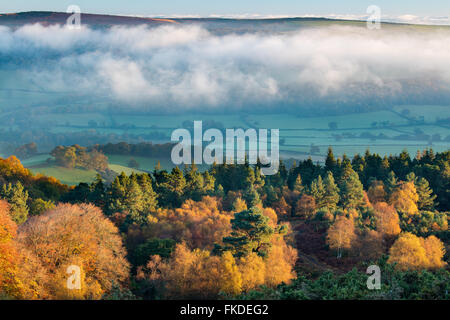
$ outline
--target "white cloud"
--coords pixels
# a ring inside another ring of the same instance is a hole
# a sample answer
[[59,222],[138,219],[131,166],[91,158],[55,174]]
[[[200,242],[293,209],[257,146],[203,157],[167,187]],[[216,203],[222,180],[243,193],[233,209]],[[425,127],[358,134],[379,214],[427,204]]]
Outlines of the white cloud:
[[430,30],[398,29],[369,30],[365,28],[337,26],[302,29],[284,34],[265,33],[214,35],[198,26],[162,26],[157,28],[139,27],[115,27],[104,31],[87,29],[75,31],[56,26],[29,25],[14,31],[0,27],[0,35],[4,40],[0,45],[0,55],[7,58],[0,61],[0,67],[21,58],[26,58],[27,64],[17,63],[16,67],[41,87],[55,91],[70,91],[85,95],[108,97],[121,105],[151,108],[158,110],[162,108],[179,109],[242,109],[256,107],[279,110],[282,105],[291,108],[315,105],[346,105],[378,103],[393,104],[399,101],[412,103],[420,101],[443,103],[450,95],[450,31],[439,29]]

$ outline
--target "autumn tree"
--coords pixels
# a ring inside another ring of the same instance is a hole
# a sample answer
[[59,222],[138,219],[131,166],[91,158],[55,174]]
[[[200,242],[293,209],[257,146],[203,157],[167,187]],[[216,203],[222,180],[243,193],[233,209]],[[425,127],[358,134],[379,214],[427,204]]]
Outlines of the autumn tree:
[[445,247],[442,241],[432,234],[431,236],[425,238],[421,238],[422,245],[425,249],[428,260],[428,268],[435,269],[442,268],[446,266],[446,262],[442,261],[445,254]]
[[10,216],[10,207],[8,203],[2,200],[0,203],[0,298],[10,297],[11,298],[20,296],[20,282],[17,281],[18,264],[19,262],[17,249],[13,241],[16,235],[17,230],[17,226]]
[[292,208],[287,202],[284,196],[282,196],[278,201],[273,204],[273,207],[277,213],[279,217],[287,217],[291,215],[291,212]]
[[[30,218],[20,231],[18,238],[20,244],[40,261],[48,273],[52,275],[46,285],[52,298],[99,299],[103,294],[111,289],[113,282],[124,283],[128,276],[128,263],[125,257],[126,253],[122,245],[122,241],[117,229],[102,213],[99,209],[91,205],[76,205],[62,204],[53,209],[41,215]],[[82,290],[69,290],[65,285],[67,277],[67,268],[71,265],[78,265],[82,271]]]
[[147,273],[140,276],[142,278],[146,278],[155,281],[159,280],[165,284],[165,297],[173,299],[217,299],[220,293],[232,295],[236,295],[240,293],[242,289],[242,280],[240,271],[236,264],[236,261],[231,252],[225,253],[221,256],[217,256],[211,255],[209,251],[198,249],[191,250],[183,243],[177,245],[168,262],[161,261],[158,256],[152,257],[147,266]]
[[338,216],[333,224],[329,229],[327,233],[327,243],[331,249],[337,250],[337,258],[341,258],[344,250],[348,250],[352,248],[353,242],[356,237],[354,224],[353,220],[344,216]]
[[237,197],[233,203],[232,211],[235,212],[240,212],[246,210],[247,210],[247,203],[242,198],[238,197],[238,199]]
[[410,215],[417,214],[418,210],[417,203],[419,199],[413,182],[401,182],[398,186],[392,193],[388,202],[395,207],[399,211],[406,214]]
[[286,244],[281,235],[276,235],[272,240],[272,245],[266,258],[264,258],[265,266],[265,279],[264,284],[270,287],[274,287],[282,283],[289,284],[296,276],[294,269],[295,264],[297,260],[297,250]]
[[401,232],[400,223],[399,217],[394,207],[390,205],[385,202],[377,202],[374,206],[376,221],[376,227],[379,232],[389,239],[393,239],[395,237]]
[[442,260],[445,253],[444,245],[439,239],[434,236],[431,236],[425,239],[416,236],[410,233],[402,233],[390,249],[390,256],[388,262],[392,264],[395,263],[397,268],[401,270],[417,270],[429,268],[432,269],[441,268],[447,264]]
[[295,211],[296,216],[303,217],[301,218],[309,219],[313,217],[316,210],[316,205],[315,198],[309,195],[305,194],[303,194],[296,204]]
[[182,204],[180,208],[172,209],[159,209],[149,215],[147,225],[142,229],[146,238],[170,238],[179,242],[183,241],[192,248],[211,249],[215,243],[221,243],[223,238],[228,235],[231,229],[230,221],[233,217],[232,213],[221,210],[221,202],[217,197],[204,196],[201,201],[196,202],[192,200],[187,200]]

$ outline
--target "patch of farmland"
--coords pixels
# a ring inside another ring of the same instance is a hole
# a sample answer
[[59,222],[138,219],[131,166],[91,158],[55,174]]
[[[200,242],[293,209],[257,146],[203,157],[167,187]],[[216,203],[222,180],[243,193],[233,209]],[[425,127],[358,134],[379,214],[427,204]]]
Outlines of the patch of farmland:
[[213,120],[221,123],[225,128],[242,127],[247,127],[241,116],[235,115],[219,115],[197,114],[183,114],[179,115],[122,115],[118,116],[118,115],[112,117],[117,125],[132,124],[137,127],[160,128],[172,128],[170,129],[180,128],[184,121],[203,120],[201,121]]
[[417,119],[423,118],[425,122],[434,123],[437,119],[450,118],[450,106],[423,105],[403,105],[401,106],[395,106],[394,109],[397,112],[404,114],[408,117],[413,117]]
[[103,114],[99,113],[77,113],[73,114],[67,113],[48,113],[36,117],[36,121],[44,123],[48,123],[52,125],[60,125],[68,127],[75,126],[86,127],[85,129],[90,128],[89,122],[94,121],[99,126],[110,126],[111,122],[109,117]]
[[75,185],[81,182],[89,183],[95,180],[97,173],[95,170],[74,169],[70,169],[62,167],[54,166],[39,166],[37,167],[28,168],[35,174],[39,173],[41,174],[54,177],[59,180],[63,183],[70,185]]
[[374,125],[381,126],[383,122],[388,121],[387,125],[404,125],[408,124],[408,121],[402,117],[390,111],[379,111],[377,112],[363,113],[323,117],[303,117],[287,114],[278,114],[250,115],[249,120],[252,125],[259,128],[267,128],[292,129],[303,130],[307,129],[330,130],[330,124],[335,123],[337,126],[337,130],[341,129],[362,128],[372,128]]
[[143,171],[136,169],[120,165],[116,164],[109,164],[108,168],[114,171],[118,174],[121,174],[123,171],[126,175],[130,175],[133,173],[143,173]]
[[148,157],[144,157],[127,155],[108,155],[107,153],[108,162],[113,165],[119,165],[127,168],[130,161],[132,158],[138,162],[139,166],[138,170],[149,171],[153,171],[159,160],[162,169],[170,170],[176,166],[168,159],[160,159]]

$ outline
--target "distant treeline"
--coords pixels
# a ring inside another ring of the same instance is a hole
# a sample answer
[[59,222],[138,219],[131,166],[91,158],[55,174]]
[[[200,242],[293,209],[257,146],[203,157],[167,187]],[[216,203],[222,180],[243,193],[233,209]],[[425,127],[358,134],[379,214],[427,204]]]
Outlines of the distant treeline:
[[58,145],[72,145],[76,144],[84,146],[90,146],[98,144],[114,143],[118,143],[125,140],[129,143],[137,143],[143,140],[149,140],[160,139],[161,137],[156,135],[151,132],[146,134],[134,134],[126,133],[122,134],[112,133],[105,134],[98,132],[93,129],[87,129],[84,131],[72,131],[53,133],[43,129],[25,129],[31,127],[32,123],[23,126],[21,130],[0,130],[0,147],[2,152],[6,154],[15,155],[15,149],[23,145],[32,143],[33,141],[37,142],[38,146],[40,152],[49,152]]
[[96,144],[90,148],[105,154],[124,155],[138,156],[147,157],[156,157],[165,159],[170,158],[171,151],[173,147],[173,143],[158,144],[154,144],[150,142],[144,142],[136,144],[130,144],[126,142],[122,142],[118,143],[110,143],[103,145]]
[[71,146],[59,146],[54,149],[51,154],[55,159],[56,163],[61,166],[71,169],[76,168],[81,168],[89,170],[93,169],[99,171],[105,171],[108,167],[108,160],[106,156],[101,152],[95,149],[89,150],[87,148],[76,145]]

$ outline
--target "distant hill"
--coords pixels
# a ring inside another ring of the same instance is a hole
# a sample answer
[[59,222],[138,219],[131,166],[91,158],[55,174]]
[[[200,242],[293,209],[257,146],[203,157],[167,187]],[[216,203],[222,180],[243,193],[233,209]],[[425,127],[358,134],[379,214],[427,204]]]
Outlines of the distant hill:
[[[338,20],[323,18],[286,18],[264,19],[239,19],[217,18],[176,18],[172,19],[158,18],[150,18],[129,16],[109,15],[82,13],[81,18],[82,23],[94,28],[108,27],[118,25],[153,25],[155,26],[163,24],[201,24],[205,27],[210,30],[230,32],[255,31],[263,31],[266,29],[272,31],[287,31],[301,27],[306,26],[334,23],[350,23],[358,25],[365,25],[365,22],[355,21]],[[44,25],[65,24],[70,14],[62,12],[33,11],[31,12],[26,12],[3,14],[0,13],[0,25],[15,27],[19,27],[28,24],[40,23]]]
[[[4,25],[14,27],[19,27],[26,24],[40,23],[44,25],[65,24],[67,19],[71,14],[59,12],[19,12],[21,13],[4,14],[0,14],[0,25]],[[91,14],[86,14],[82,13],[82,23],[92,26],[132,25],[145,24],[153,24],[157,25],[164,24],[177,23],[173,20],[167,19],[160,19],[136,17],[122,16]]]
[[[332,25],[340,25],[366,27],[366,21],[345,20],[322,18],[304,18],[300,17],[296,18],[247,19],[211,18],[175,18],[171,19],[161,18],[151,18],[131,16],[110,15],[81,13],[81,23],[95,29],[100,28],[106,28],[114,26],[122,26],[145,25],[152,26],[186,24],[196,24],[201,26],[211,32],[216,34],[243,33],[283,33],[297,30],[303,28],[318,27]],[[17,28],[24,25],[38,23],[45,25],[65,24],[70,14],[62,12],[36,11],[26,12],[4,14],[0,13],[0,25],[8,26],[13,28]],[[413,25],[397,23],[391,23],[383,22],[383,27],[396,28],[410,28],[424,30],[432,30],[435,28],[450,28],[450,26]]]

